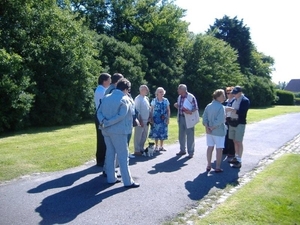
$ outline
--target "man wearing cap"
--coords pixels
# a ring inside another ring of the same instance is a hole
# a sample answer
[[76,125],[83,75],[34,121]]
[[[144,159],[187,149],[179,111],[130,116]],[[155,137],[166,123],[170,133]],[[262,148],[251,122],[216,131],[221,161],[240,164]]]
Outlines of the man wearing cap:
[[[250,106],[250,102],[248,98],[242,93],[242,88],[239,86],[235,86],[231,92],[234,96],[235,100],[232,105],[232,107],[226,107],[226,112],[230,112],[230,116],[233,123],[231,125],[229,122],[229,134],[228,132],[229,139],[232,139],[234,143],[235,151],[235,157],[229,161],[228,162],[232,164],[234,168],[240,168],[242,163],[243,145],[243,139],[245,131],[247,113]],[[233,124],[236,123],[236,125]]]

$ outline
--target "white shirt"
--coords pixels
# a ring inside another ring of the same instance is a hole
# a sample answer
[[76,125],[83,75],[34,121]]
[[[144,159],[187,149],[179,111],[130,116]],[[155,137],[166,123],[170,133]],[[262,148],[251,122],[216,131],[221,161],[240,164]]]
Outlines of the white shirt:
[[101,98],[102,100],[105,94],[106,88],[102,85],[98,85],[98,86],[95,91],[94,96],[95,106],[97,111],[100,101]]
[[139,95],[135,98],[135,107],[142,119],[142,120],[147,121],[149,117],[150,111],[150,105],[149,100],[147,96]]

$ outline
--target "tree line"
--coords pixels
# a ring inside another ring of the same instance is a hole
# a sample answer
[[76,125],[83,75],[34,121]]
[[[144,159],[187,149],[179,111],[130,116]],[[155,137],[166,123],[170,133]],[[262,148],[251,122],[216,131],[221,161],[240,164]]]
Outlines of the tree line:
[[197,97],[201,108],[211,101],[211,94],[216,89],[239,84],[243,86],[245,94],[252,100],[252,106],[268,106],[274,102],[275,92],[271,77],[274,63],[274,59],[259,52],[251,40],[250,29],[238,17],[231,18],[225,15],[210,25],[204,34],[195,34],[188,31],[188,23],[183,20],[186,11],[176,5],[176,1],[170,0],[4,0],[0,2],[0,71],[1,75],[0,90],[0,132],[22,129],[31,126],[47,126],[71,124],[91,117],[94,113],[93,95],[100,72],[121,73],[132,82],[132,95],[136,97],[140,84],[147,84],[152,94],[159,85],[167,91],[166,96],[172,103],[177,99],[177,85],[184,82],[190,91]]

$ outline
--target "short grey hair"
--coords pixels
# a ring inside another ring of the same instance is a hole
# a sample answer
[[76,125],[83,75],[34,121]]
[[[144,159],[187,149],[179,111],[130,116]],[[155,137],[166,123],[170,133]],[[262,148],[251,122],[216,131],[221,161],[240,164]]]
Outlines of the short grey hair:
[[179,84],[178,89],[180,89],[186,91],[187,91],[187,86],[184,84]]
[[146,88],[149,93],[149,89],[147,85],[142,85],[139,87],[139,91],[140,91],[145,88],[145,90]]
[[155,94],[156,96],[159,91],[163,91],[164,96],[166,92],[164,88],[162,87],[158,87],[155,92]]

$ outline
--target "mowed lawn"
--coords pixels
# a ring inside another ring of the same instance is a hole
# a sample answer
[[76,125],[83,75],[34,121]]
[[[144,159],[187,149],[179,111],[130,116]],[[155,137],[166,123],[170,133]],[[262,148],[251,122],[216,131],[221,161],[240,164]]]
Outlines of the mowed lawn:
[[202,219],[195,219],[193,224],[206,225],[222,225],[236,225],[240,224],[247,225],[263,225],[267,224],[272,225],[300,225],[300,155],[292,154],[287,154],[282,156],[269,165],[252,180],[240,189],[237,190],[233,195]]
[[[72,126],[44,128],[31,129],[0,137],[0,181],[5,181],[25,175],[35,173],[62,170],[80,165],[95,158],[95,148],[96,144],[95,137],[95,127],[94,122],[89,122]],[[250,109],[248,113],[248,119],[249,123],[287,113],[300,112],[300,106],[274,106],[274,107],[255,109]],[[170,121],[169,130],[169,139],[164,143],[169,144],[177,142],[178,130],[176,116],[173,116]],[[200,122],[196,127],[195,135],[199,136],[204,134],[204,128]],[[133,141],[130,142],[130,151],[133,152]],[[175,108],[171,110],[175,113]]]

